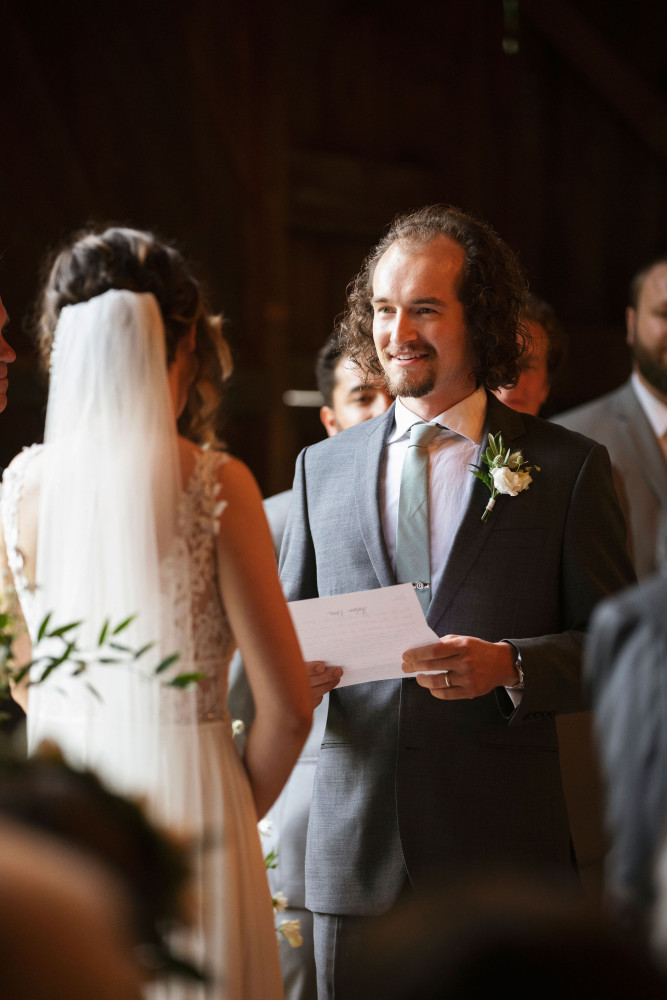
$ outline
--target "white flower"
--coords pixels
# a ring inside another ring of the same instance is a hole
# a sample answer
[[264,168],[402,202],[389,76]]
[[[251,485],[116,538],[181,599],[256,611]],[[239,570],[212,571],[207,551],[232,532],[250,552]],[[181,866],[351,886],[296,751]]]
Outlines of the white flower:
[[507,466],[492,469],[493,484],[498,493],[515,496],[520,492],[528,488],[529,484],[532,482],[532,478],[528,472],[513,471]]
[[300,930],[300,920],[284,920],[278,925],[277,930],[281,935],[287,939],[291,947],[300,947],[303,943],[303,939]]
[[270,836],[272,832],[273,825],[271,819],[265,818],[260,820],[258,824],[258,829],[261,836]]
[[281,913],[286,911],[288,904],[288,898],[279,890],[272,898],[273,907],[275,912]]
[[242,719],[236,719],[232,721],[232,733],[234,737],[243,733],[245,729],[245,725]]

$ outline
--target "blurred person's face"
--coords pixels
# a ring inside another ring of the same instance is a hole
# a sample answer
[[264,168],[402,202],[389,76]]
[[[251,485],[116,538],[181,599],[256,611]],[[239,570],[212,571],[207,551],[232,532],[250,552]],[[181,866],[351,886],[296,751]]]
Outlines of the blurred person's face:
[[520,374],[517,384],[511,389],[502,388],[496,391],[498,398],[512,409],[537,416],[550,391],[550,385],[547,362],[549,343],[547,334],[541,324],[531,321],[525,324],[531,339],[519,360]]
[[1,299],[0,300],[0,412],[4,411],[7,405],[8,374],[7,365],[15,360],[16,356],[15,352],[5,338],[5,332],[9,321],[7,313]]
[[381,381],[373,379],[363,374],[357,366],[346,357],[338,362],[334,371],[335,382],[332,394],[332,406],[323,406],[320,411],[320,416],[328,436],[332,436],[341,431],[370,419],[385,412],[391,404],[392,400]]
[[639,294],[637,308],[629,307],[626,311],[627,341],[631,348],[635,368],[648,386],[662,397],[667,397],[667,264],[658,264],[647,274]]

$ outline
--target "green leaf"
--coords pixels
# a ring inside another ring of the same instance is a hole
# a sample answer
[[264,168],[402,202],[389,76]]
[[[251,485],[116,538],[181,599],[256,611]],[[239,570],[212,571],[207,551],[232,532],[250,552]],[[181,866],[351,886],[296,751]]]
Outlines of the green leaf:
[[86,683],[86,687],[93,696],[101,703],[103,703],[103,699],[100,694],[94,686],[87,682]]
[[112,635],[118,635],[122,631],[128,627],[138,616],[134,614],[128,617],[124,620],[117,626],[113,630]]
[[38,642],[43,638],[46,632],[51,616],[52,612],[49,612],[44,619],[41,624],[38,631],[37,638]]
[[161,661],[155,669],[155,674],[160,674],[166,670],[181,657],[181,654],[179,652],[171,654]]
[[277,866],[277,861],[278,853],[274,850],[270,850],[265,856],[265,866],[267,870],[271,869],[275,869]]
[[104,623],[98,639],[98,646],[102,646],[104,644],[110,625],[109,619],[106,619]]
[[109,644],[109,648],[125,653],[133,654],[133,650],[129,647],[125,645],[111,641]]
[[28,674],[31,667],[38,661],[31,661],[31,662],[15,672],[13,679],[15,683],[20,683]]
[[157,644],[154,642],[149,642],[137,651],[133,653],[134,660],[137,660]]
[[482,470],[475,467],[472,471],[474,476],[482,481],[489,489],[493,488],[492,480],[488,474]]
[[196,683],[205,678],[207,675],[201,672],[192,672],[178,675],[168,682],[166,686],[169,686],[181,689],[187,688],[191,685]]
[[79,626],[82,624],[81,621],[76,621],[64,626],[62,626],[49,633],[48,634],[48,638],[53,638],[62,637],[66,635],[66,633]]

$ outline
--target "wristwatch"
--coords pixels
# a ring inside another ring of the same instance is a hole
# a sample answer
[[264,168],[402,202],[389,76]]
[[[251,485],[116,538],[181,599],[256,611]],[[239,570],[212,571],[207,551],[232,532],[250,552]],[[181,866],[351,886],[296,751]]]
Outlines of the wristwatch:
[[516,690],[524,689],[525,683],[525,679],[522,664],[522,659],[521,654],[517,647],[513,645],[513,648],[516,654],[513,665],[517,678],[516,683],[509,685],[509,689]]

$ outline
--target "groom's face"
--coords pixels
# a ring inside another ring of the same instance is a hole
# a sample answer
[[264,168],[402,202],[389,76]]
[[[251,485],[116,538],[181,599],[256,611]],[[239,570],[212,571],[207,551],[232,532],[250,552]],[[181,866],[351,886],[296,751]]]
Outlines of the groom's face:
[[458,291],[464,256],[463,248],[448,237],[439,236],[421,247],[396,241],[379,260],[373,277],[374,343],[391,393],[402,398],[423,401],[408,407],[430,419],[475,390],[475,381],[472,374],[474,361]]

